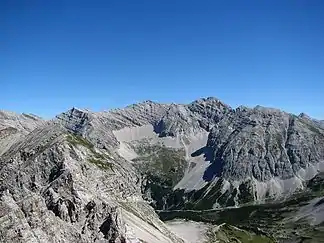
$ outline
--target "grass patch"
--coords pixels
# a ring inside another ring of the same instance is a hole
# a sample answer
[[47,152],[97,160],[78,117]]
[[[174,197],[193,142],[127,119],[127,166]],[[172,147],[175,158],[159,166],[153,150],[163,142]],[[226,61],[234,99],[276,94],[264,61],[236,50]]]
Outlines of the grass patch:
[[240,243],[274,243],[274,241],[268,237],[260,234],[260,235],[237,228],[226,224],[219,227],[220,228],[214,227],[212,228],[207,231],[206,235],[208,240],[207,239],[206,243],[212,243],[216,242],[223,243],[235,242]]
[[88,162],[93,164],[104,170],[112,169],[112,163],[107,162],[107,159],[111,159],[110,158],[108,155],[99,153],[96,151],[94,145],[86,139],[79,135],[73,134],[69,134],[67,137],[67,141],[73,146],[82,146],[88,149],[89,149],[93,156],[93,157],[88,159]]
[[137,154],[138,153],[142,155],[132,161],[137,162],[135,165],[140,172],[144,174],[148,174],[161,179],[168,182],[172,188],[180,179],[181,179],[183,175],[187,165],[185,158],[185,152],[182,150],[173,149],[162,146],[152,146],[148,145],[146,146],[140,145],[136,150]]
[[112,168],[112,164],[107,162],[107,161],[100,160],[100,159],[91,158],[87,160],[89,161],[88,162],[95,165],[101,169],[106,170],[111,170]]
[[67,136],[67,140],[71,145],[76,146],[80,145],[87,148],[91,150],[94,149],[94,145],[91,143],[86,139],[79,135],[74,134],[70,134]]
[[100,159],[105,159],[108,157],[100,153],[96,152],[94,145],[86,139],[79,135],[74,134],[70,134],[67,136],[67,140],[71,145],[76,146],[81,146],[85,147],[90,150],[90,151],[94,156],[95,158]]
[[[285,201],[265,204],[244,206],[237,208],[230,208],[200,211],[192,211],[188,210],[180,211],[158,212],[161,219],[164,220],[171,220],[175,218],[182,218],[195,221],[199,221],[219,225],[223,223],[235,226],[256,236],[252,237],[253,241],[246,241],[234,232],[235,239],[241,240],[226,241],[218,241],[222,242],[277,242],[273,240],[274,238],[278,242],[285,242],[291,240],[290,242],[297,242],[314,243],[323,242],[324,236],[324,227],[320,225],[316,227],[303,220],[295,222],[288,219],[295,215],[301,207],[308,204],[311,199],[318,195],[318,191],[314,193],[310,191],[295,195],[291,198]],[[261,237],[261,238],[256,237],[259,236],[268,237],[271,241],[267,241]],[[227,233],[231,233],[227,229],[227,232],[223,232],[223,234]],[[307,238],[308,240],[302,241],[302,240]]]
[[185,159],[185,151],[182,149],[169,148],[162,145],[152,145],[145,143],[141,143],[134,147],[134,149],[140,156],[134,159],[133,161],[136,168],[146,180],[145,184],[142,188],[142,193],[146,195],[149,191],[149,201],[153,200],[151,206],[157,209],[169,208],[179,203],[178,197],[173,195],[173,187],[181,180],[188,165],[188,163]]

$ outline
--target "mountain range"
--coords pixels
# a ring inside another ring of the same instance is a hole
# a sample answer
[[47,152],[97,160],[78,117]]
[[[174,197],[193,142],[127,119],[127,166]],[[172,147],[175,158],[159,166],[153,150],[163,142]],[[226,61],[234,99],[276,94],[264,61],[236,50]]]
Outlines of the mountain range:
[[[299,212],[299,220],[307,221],[320,213],[322,192],[322,173],[324,169],[324,121],[315,120],[305,114],[295,115],[277,109],[258,106],[251,108],[241,106],[235,109],[214,97],[197,99],[189,104],[164,104],[148,101],[109,111],[97,112],[74,108],[60,114],[48,121],[31,114],[17,114],[5,111],[0,113],[0,242],[153,242],[186,242],[183,238],[171,230],[162,220],[181,217],[193,220],[203,217],[208,223],[227,224],[226,232],[232,231],[237,224],[219,212],[243,214],[240,209],[254,209],[244,216],[244,220],[264,211],[258,207],[266,204],[269,212],[275,206],[286,209],[288,204]],[[287,241],[292,235],[280,240],[262,231],[263,242]],[[208,219],[205,212],[217,212],[216,221]],[[321,225],[324,220],[320,217],[307,225]],[[205,242],[217,242],[213,237],[223,237],[215,233]],[[239,224],[247,230],[253,223]],[[297,198],[303,205],[290,203]],[[252,231],[262,227],[259,221]],[[283,220],[292,220],[290,215]]]

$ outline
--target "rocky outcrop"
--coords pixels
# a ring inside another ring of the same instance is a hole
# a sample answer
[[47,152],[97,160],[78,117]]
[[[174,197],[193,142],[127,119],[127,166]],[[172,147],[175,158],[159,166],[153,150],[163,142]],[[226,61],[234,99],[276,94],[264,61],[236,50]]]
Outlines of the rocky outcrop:
[[216,98],[212,97],[207,97],[209,98],[202,98],[195,101],[188,105],[188,107],[192,112],[200,117],[199,122],[201,127],[207,130],[208,131],[217,123],[227,114],[231,111],[233,111],[231,107],[225,104]]
[[123,109],[117,109],[107,112],[101,112],[97,113],[85,110],[74,108],[57,116],[56,119],[58,123],[63,125],[67,129],[85,137],[98,147],[105,149],[106,148],[114,148],[118,146],[118,142],[112,132],[127,127],[134,127],[148,124],[155,125],[166,112],[168,105],[159,104],[151,101],[146,101],[142,103],[131,105]]
[[3,111],[0,110],[0,155],[8,149],[20,138],[24,136],[33,130],[37,127],[45,123],[45,121],[39,117],[35,115],[31,114],[17,114],[13,112]]
[[170,136],[175,137],[181,134],[188,135],[198,133],[201,129],[199,122],[199,117],[192,113],[187,106],[181,105],[172,104],[168,109],[164,115],[155,126],[155,132],[159,134],[159,136],[164,137]]
[[[97,126],[100,130],[104,126],[97,122],[96,117],[89,113],[74,109],[34,130],[24,137],[20,138],[11,148],[4,152],[0,158],[0,207],[1,235],[0,241],[5,242],[126,242],[183,242],[169,231],[159,219],[153,210],[147,210],[150,206],[141,199],[140,180],[135,168],[112,150],[98,146],[90,142],[87,137],[94,138]],[[104,141],[106,133],[97,137],[95,141]]]
[[260,107],[252,109],[239,109],[234,112],[218,123],[211,131],[207,145],[213,152],[213,156],[212,163],[219,164],[219,170],[213,170],[214,176],[220,176],[230,180],[243,180],[248,177],[253,178],[259,181],[267,181],[274,177],[282,179],[287,179],[297,175],[300,169],[304,169],[308,166],[321,161],[324,157],[324,131],[318,127],[310,120],[302,118],[277,110]]
[[213,126],[221,120],[223,116],[229,112],[231,108],[217,99],[212,97],[207,98],[203,98],[195,101],[188,105],[171,104],[166,111],[164,115],[157,124],[155,131],[161,136],[170,136],[175,137],[181,135],[194,135],[199,133],[203,130],[209,131]]

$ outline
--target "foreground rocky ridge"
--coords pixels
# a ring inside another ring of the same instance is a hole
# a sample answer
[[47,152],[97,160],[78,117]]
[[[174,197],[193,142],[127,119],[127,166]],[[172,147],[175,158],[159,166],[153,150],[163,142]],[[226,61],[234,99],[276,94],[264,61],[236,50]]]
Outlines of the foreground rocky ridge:
[[165,242],[183,242],[180,238],[171,233],[158,218],[153,209],[141,198],[139,178],[133,167],[115,152],[96,147],[83,136],[74,123],[76,117],[70,117],[71,123],[67,120],[55,119],[41,125],[19,140],[9,149],[3,153],[0,159],[0,180],[1,184],[0,205],[0,242],[7,242]]
[[307,182],[324,169],[324,131],[321,123],[304,115],[296,116],[279,110],[261,107],[233,109],[215,98],[203,98],[186,105],[178,104],[161,104],[149,101],[106,112],[94,112],[74,108],[59,115],[51,121],[45,121],[35,116],[14,114],[2,112],[0,118],[0,172],[1,192],[0,201],[1,241],[14,241],[15,237],[24,242],[76,242],[183,242],[180,238],[170,232],[158,218],[150,204],[156,209],[207,209],[281,198],[307,188]]

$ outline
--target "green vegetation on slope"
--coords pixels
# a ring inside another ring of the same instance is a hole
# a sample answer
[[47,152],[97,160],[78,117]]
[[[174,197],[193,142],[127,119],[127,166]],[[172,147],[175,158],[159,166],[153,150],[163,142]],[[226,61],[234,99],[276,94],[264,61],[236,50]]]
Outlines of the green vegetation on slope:
[[276,242],[272,239],[264,235],[260,234],[256,234],[253,232],[251,232],[244,230],[238,228],[227,224],[223,224],[223,225],[211,227],[206,233],[207,239],[206,243],[260,243],[272,243]]
[[71,134],[73,133],[69,134],[68,133],[67,140],[71,145],[75,146],[80,145],[87,148],[92,151],[94,149],[94,145],[91,143],[86,139],[79,135],[75,134]]
[[140,156],[133,160],[135,166],[142,175],[145,181],[142,187],[143,194],[147,194],[150,201],[153,199],[152,205],[157,209],[165,209],[170,207],[173,203],[173,187],[181,180],[188,165],[185,159],[185,153],[183,149],[175,149],[166,147],[162,145],[151,145],[148,143],[141,143],[134,147],[135,150]]
[[102,160],[93,158],[89,158],[88,161],[89,162],[95,165],[101,169],[107,170],[112,169],[112,164]]
[[96,151],[94,145],[86,139],[79,135],[75,134],[68,134],[67,138],[66,138],[69,143],[73,146],[82,146],[90,150],[90,151],[92,155],[87,161],[90,163],[95,165],[101,169],[106,170],[112,169],[112,163],[111,163],[107,161],[110,157],[108,155],[99,153]]
[[132,161],[137,162],[135,165],[141,172],[159,177],[165,181],[168,186],[174,186],[182,177],[186,168],[187,164],[186,160],[184,158],[185,154],[183,150],[178,150],[161,146],[156,145],[154,146],[147,146],[144,148],[140,147],[137,152],[142,155]]
[[319,195],[318,192],[314,193],[309,191],[295,195],[291,198],[285,201],[265,204],[244,206],[237,208],[229,208],[210,210],[192,211],[188,210],[180,211],[159,212],[160,218],[163,220],[171,220],[175,218],[182,218],[196,221],[212,223],[212,224],[219,225],[225,223],[256,234],[257,235],[264,235],[275,238],[276,242],[313,243],[324,242],[324,225],[312,226],[306,221],[302,220],[295,222],[291,218],[295,216],[301,207],[307,205],[314,195]]

